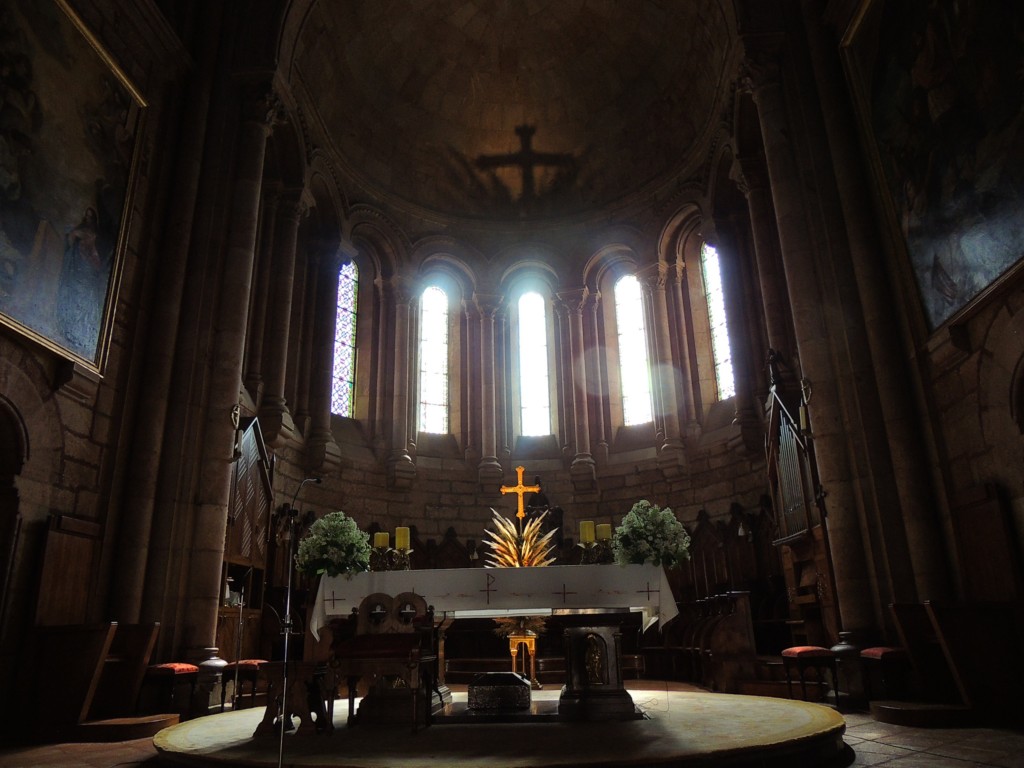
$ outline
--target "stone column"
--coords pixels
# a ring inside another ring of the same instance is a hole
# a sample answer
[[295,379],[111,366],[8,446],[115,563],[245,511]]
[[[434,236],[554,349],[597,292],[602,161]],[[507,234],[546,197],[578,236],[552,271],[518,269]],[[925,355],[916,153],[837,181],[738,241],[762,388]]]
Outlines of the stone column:
[[269,304],[270,284],[273,270],[274,232],[278,199],[278,194],[271,194],[265,188],[264,193],[258,258],[257,263],[257,285],[254,295],[247,344],[245,383],[250,395],[257,404],[261,401],[264,388],[263,365],[263,354],[266,336],[266,323]]
[[413,341],[410,337],[410,285],[403,277],[396,275],[391,278],[390,287],[395,309],[394,368],[394,395],[391,412],[392,426],[391,452],[388,461],[389,481],[395,488],[409,488],[416,475],[416,467],[408,451],[410,426],[409,419],[409,395],[410,385],[409,361],[412,357],[412,347]]
[[495,337],[495,320],[502,302],[501,295],[491,294],[475,293],[473,297],[474,304],[479,312],[480,326],[481,419],[481,459],[478,465],[478,477],[481,485],[490,485],[501,480],[503,472],[497,457],[496,422]]
[[737,229],[739,224],[734,217],[716,219],[709,243],[717,248],[723,289],[727,325],[729,329],[730,355],[733,370],[735,393],[735,411],[734,422],[739,426],[743,444],[749,452],[763,452],[764,446],[763,419],[758,416],[753,395],[755,380],[749,363],[754,357],[749,338],[746,314],[744,310],[744,289],[739,263],[742,257]]
[[281,110],[276,95],[266,89],[255,91],[245,104],[236,156],[235,176],[232,185],[222,283],[209,365],[208,402],[197,470],[200,474],[195,496],[186,580],[185,605],[180,614],[185,625],[184,644],[191,658],[199,660],[215,657],[217,615],[221,600],[222,566],[232,476],[235,427],[232,416],[242,382],[242,366],[248,320],[266,143]]
[[748,53],[748,80],[759,115],[768,173],[770,180],[790,304],[792,308],[801,372],[810,379],[814,394],[809,407],[820,481],[827,496],[827,525],[833,560],[838,604],[843,627],[849,630],[873,625],[872,587],[869,582],[860,534],[860,519],[855,488],[850,476],[850,465],[836,371],[832,364],[832,354],[825,315],[826,302],[819,288],[818,263],[806,221],[807,212],[803,204],[801,179],[791,144],[793,133],[788,121],[776,58],[778,51],[756,50]]
[[[855,277],[864,314],[867,339],[882,417],[875,431],[886,438],[892,475],[891,482],[900,504],[878,504],[882,530],[902,529],[903,536],[890,534],[886,540],[888,562],[875,566],[893,575],[892,600],[946,599],[952,592],[941,541],[941,523],[930,477],[927,447],[929,440],[922,437],[912,377],[906,375],[908,355],[901,344],[907,333],[894,308],[898,305],[893,293],[874,212],[870,205],[871,195],[855,127],[856,121],[847,99],[838,97],[844,80],[832,35],[822,25],[817,6],[804,3],[807,20],[808,39],[832,160],[837,169],[836,180]],[[895,574],[903,570],[888,564],[897,563],[906,555],[910,559],[913,583],[900,583]],[[879,472],[877,460],[872,466]]]
[[[150,561],[164,441],[167,435],[169,401],[179,342],[190,251],[207,131],[212,89],[211,74],[219,43],[219,11],[212,9],[208,25],[203,28],[200,61],[186,90],[181,125],[174,165],[173,192],[167,197],[166,230],[178,236],[159,239],[160,253],[156,262],[160,301],[152,302],[149,341],[141,351],[145,373],[140,384],[137,412],[146,416],[135,419],[121,507],[130,512],[120,517],[116,556],[113,561],[110,603],[111,616],[128,623],[159,620],[167,595],[159,585],[167,578],[169,543],[161,542],[160,567]],[[160,651],[168,648],[171,633],[162,633]],[[144,591],[150,598],[147,605],[143,598]]]
[[673,284],[676,312],[672,319],[673,325],[678,337],[682,395],[682,414],[680,418],[680,427],[685,430],[685,439],[692,443],[699,439],[702,429],[698,414],[700,400],[695,393],[699,392],[699,382],[694,378],[691,362],[692,350],[692,335],[690,329],[691,306],[686,275],[686,263],[677,257],[675,264],[675,279]]
[[296,271],[293,276],[293,290],[292,312],[290,327],[298,330],[294,344],[289,346],[287,370],[295,372],[286,382],[293,399],[292,418],[297,429],[305,436],[309,436],[312,417],[310,397],[315,327],[315,309],[317,301],[318,272],[322,254],[330,252],[337,244],[329,245],[317,240],[307,240],[300,260],[297,252]]
[[322,475],[327,474],[340,466],[341,454],[331,428],[331,394],[333,382],[333,351],[337,313],[337,297],[338,275],[342,261],[355,253],[350,244],[343,241],[333,246],[327,246],[320,256],[319,263],[314,275],[316,301],[314,307],[311,356],[313,360],[310,382],[309,402],[310,408],[310,427],[306,447],[307,469]]
[[274,254],[272,264],[273,280],[269,296],[269,330],[265,343],[266,351],[265,390],[259,411],[260,427],[267,444],[274,448],[280,448],[295,436],[295,426],[285,400],[285,386],[289,345],[291,340],[290,331],[297,239],[301,218],[308,210],[300,190],[282,197],[277,212],[278,222],[274,230]]
[[[600,353],[600,329],[599,315],[601,294],[596,291],[589,292],[585,303],[588,309],[587,322],[584,331],[588,365],[587,377],[596,407],[592,415],[592,421],[594,429],[595,457],[595,464],[607,463],[609,455],[609,447],[604,409],[602,405],[604,401],[602,366],[605,364],[604,355]],[[566,355],[562,354],[558,356],[561,360]],[[568,342],[562,349],[569,348]],[[567,375],[564,379],[572,379]]]
[[678,474],[685,465],[685,456],[681,434],[678,401],[675,384],[675,367],[668,330],[670,326],[665,290],[666,284],[667,266],[660,261],[638,270],[637,276],[643,289],[645,302],[649,308],[648,315],[653,321],[648,330],[651,339],[652,359],[651,381],[655,391],[656,419],[662,423],[662,443],[659,447],[659,463],[663,472]]
[[590,291],[585,287],[577,290],[561,291],[557,295],[567,311],[571,361],[573,417],[575,452],[569,471],[576,491],[589,490],[596,488],[596,465],[590,450],[590,439],[582,313]]
[[[792,344],[784,276],[778,253],[778,235],[776,229],[764,155],[751,157],[737,158],[732,170],[732,177],[746,198],[753,239],[766,333],[769,347],[781,356],[783,361],[791,359],[790,349]],[[790,370],[789,379],[795,378]]]

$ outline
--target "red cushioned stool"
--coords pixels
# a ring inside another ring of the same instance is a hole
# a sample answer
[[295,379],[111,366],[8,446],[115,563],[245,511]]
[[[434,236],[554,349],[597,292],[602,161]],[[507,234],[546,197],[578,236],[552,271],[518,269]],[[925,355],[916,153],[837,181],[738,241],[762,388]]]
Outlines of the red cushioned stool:
[[805,673],[808,668],[815,669],[819,681],[825,682],[824,671],[829,670],[832,676],[832,686],[838,706],[838,667],[836,654],[828,648],[817,646],[795,646],[783,650],[781,654],[788,685],[789,697],[793,699],[792,688],[792,671],[795,666],[800,678],[803,700],[807,702],[807,695]]
[[197,682],[199,667],[191,663],[177,662],[170,662],[158,664],[148,665],[143,682],[151,683],[159,688],[159,694],[158,709],[163,712],[170,712],[177,711],[174,705],[174,693],[177,685],[187,683],[189,687],[188,705],[183,714],[191,717],[191,708]]
[[860,650],[860,656],[862,663],[864,692],[868,700],[872,700],[872,682],[874,678],[880,681],[882,694],[886,698],[907,698],[909,692],[910,664],[909,653],[902,647],[876,646]]
[[238,680],[238,690],[233,691],[233,709],[238,709],[242,699],[241,689],[244,683],[250,684],[250,706],[255,706],[260,667],[268,661],[260,659],[245,659],[229,663],[223,668],[221,687],[221,711],[223,711],[226,697],[226,684],[228,680]]

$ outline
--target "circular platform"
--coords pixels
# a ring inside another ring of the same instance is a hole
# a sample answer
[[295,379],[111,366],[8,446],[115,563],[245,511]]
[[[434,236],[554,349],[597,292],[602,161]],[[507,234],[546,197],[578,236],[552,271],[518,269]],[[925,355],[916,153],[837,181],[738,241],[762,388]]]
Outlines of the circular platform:
[[[344,702],[335,708],[333,734],[284,735],[283,764],[291,766],[322,766],[334,768],[449,768],[553,768],[557,766],[793,766],[820,766],[841,764],[845,719],[833,709],[822,705],[775,698],[672,690],[654,681],[629,691],[646,718],[619,722],[457,723],[439,724],[413,733],[409,727],[361,726],[347,728]],[[153,742],[163,759],[182,765],[278,766],[281,736],[251,736],[264,713],[262,708],[206,716],[169,727],[157,734]],[[558,697],[558,690],[534,691],[536,700]],[[455,692],[454,703],[462,702],[467,694]]]

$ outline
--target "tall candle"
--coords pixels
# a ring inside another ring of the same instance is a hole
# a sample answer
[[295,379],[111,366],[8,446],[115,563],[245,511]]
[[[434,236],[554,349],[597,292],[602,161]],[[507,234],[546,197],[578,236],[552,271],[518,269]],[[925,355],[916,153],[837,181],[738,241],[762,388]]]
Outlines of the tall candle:
[[612,528],[611,524],[605,524],[598,524],[596,527],[596,535],[598,540],[608,540],[612,538]]
[[396,549],[403,550],[409,549],[410,537],[410,529],[407,527],[397,527],[395,533],[395,545]]
[[595,541],[595,523],[592,521],[580,521],[580,538],[582,543],[591,543]]
[[374,548],[388,548],[390,541],[390,536],[388,532],[376,532],[374,535]]

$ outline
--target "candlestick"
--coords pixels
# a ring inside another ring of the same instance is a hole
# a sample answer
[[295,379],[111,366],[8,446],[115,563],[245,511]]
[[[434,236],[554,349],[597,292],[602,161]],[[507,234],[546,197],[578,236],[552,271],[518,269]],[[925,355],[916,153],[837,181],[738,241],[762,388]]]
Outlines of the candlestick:
[[595,541],[595,525],[593,521],[580,521],[580,538],[582,543],[591,543]]
[[598,524],[596,527],[596,538],[599,540],[608,540],[612,538],[612,528],[611,524],[605,524]]
[[405,550],[409,549],[410,539],[410,529],[407,527],[397,527],[395,533],[395,548],[399,550]]
[[378,532],[374,534],[374,541],[373,546],[376,548],[387,548],[390,544],[390,536],[388,532]]

